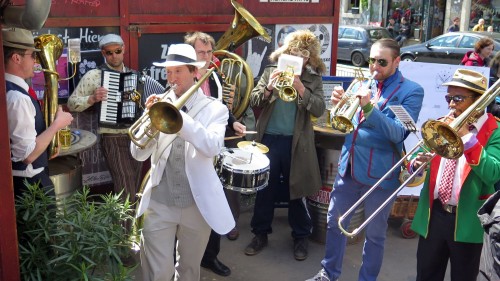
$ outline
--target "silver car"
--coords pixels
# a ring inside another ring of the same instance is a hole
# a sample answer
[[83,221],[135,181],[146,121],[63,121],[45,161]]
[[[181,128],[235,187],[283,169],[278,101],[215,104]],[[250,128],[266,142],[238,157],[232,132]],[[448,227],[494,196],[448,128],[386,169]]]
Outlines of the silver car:
[[386,28],[364,25],[360,25],[356,26],[339,26],[338,33],[338,41],[337,58],[338,60],[349,61],[355,66],[360,67],[367,64],[371,47],[374,42],[382,38],[392,38]]

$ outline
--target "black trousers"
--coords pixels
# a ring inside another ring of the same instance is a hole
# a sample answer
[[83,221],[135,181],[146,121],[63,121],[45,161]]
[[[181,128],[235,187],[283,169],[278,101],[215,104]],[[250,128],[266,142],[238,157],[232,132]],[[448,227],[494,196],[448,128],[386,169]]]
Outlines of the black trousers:
[[312,222],[308,212],[304,198],[290,200],[289,188],[289,181],[291,161],[291,149],[293,136],[287,136],[271,135],[265,134],[261,142],[269,148],[267,155],[270,161],[270,173],[268,185],[267,187],[257,192],[254,208],[254,213],[251,222],[252,232],[255,234],[267,234],[272,233],[272,223],[274,214],[275,200],[279,195],[280,190],[279,185],[284,184],[286,188],[285,200],[289,202],[288,207],[288,222],[292,229],[292,238],[305,238],[311,235],[312,227]]
[[451,266],[451,281],[469,281],[476,280],[479,271],[479,267],[482,245],[478,243],[473,243],[455,242],[454,238],[456,214],[452,214],[444,211],[439,200],[435,200],[430,219],[429,229],[429,233],[427,238],[420,236],[417,251],[417,281],[443,281],[444,279],[447,266],[449,259]]
[[49,176],[48,168],[46,166],[43,171],[36,175],[30,178],[13,176],[13,181],[14,191],[15,197],[20,196],[24,192],[28,190],[27,186],[24,184],[26,180],[30,185],[39,184],[39,188],[43,188],[46,192],[50,190],[49,195],[55,196],[54,189],[53,191],[54,186]]

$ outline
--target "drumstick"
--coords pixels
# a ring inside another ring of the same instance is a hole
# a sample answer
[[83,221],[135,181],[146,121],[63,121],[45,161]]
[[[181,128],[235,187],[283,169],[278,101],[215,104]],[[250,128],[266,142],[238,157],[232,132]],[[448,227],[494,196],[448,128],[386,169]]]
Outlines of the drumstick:
[[258,132],[256,131],[244,131],[243,134],[255,134]]
[[225,137],[224,140],[231,140],[241,138],[244,136],[240,136],[234,135],[236,136]]

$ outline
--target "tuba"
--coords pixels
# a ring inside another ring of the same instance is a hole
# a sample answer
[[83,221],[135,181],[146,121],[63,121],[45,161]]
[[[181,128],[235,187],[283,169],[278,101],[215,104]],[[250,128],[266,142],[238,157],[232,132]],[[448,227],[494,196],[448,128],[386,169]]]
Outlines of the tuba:
[[[41,65],[43,69],[45,81],[44,104],[43,110],[45,122],[47,127],[51,125],[55,119],[55,115],[58,109],[58,81],[59,75],[57,72],[55,62],[61,56],[63,49],[63,41],[55,35],[51,34],[45,34],[39,36],[34,39],[35,43],[35,48],[40,49],[37,55],[37,60]],[[59,146],[59,131],[53,138],[49,147],[49,158],[53,157],[57,151],[57,147]]]
[[[354,95],[353,90],[354,86],[358,84],[362,85],[366,85],[370,86],[374,76],[378,73],[374,72],[370,79],[365,78],[361,70],[362,69],[355,69],[355,76],[354,80],[350,85],[341,99],[331,110],[331,119],[332,128],[339,131],[343,133],[349,133],[353,131],[354,127],[351,121],[359,106],[360,102],[359,98]],[[365,84],[366,80],[368,82]]]
[[231,0],[231,3],[235,9],[235,15],[230,27],[216,43],[214,55],[221,60],[220,72],[223,79],[223,97],[236,119],[240,118],[246,110],[249,104],[250,96],[252,90],[254,86],[253,75],[250,67],[243,58],[231,52],[253,37],[262,36],[266,42],[270,42],[271,38],[255,18],[241,5],[236,0]]

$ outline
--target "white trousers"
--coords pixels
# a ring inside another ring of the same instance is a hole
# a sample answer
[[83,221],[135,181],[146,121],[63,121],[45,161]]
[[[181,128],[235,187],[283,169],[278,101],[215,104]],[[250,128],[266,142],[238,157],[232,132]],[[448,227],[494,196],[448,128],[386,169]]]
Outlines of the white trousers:
[[[210,234],[211,229],[202,216],[196,204],[186,208],[171,207],[151,200],[145,213],[144,226],[142,233],[140,257],[143,276],[143,281],[170,281],[175,274],[174,281],[194,281],[200,279],[200,263],[204,253]],[[177,236],[177,252],[179,256],[174,266],[174,257],[175,239]]]

